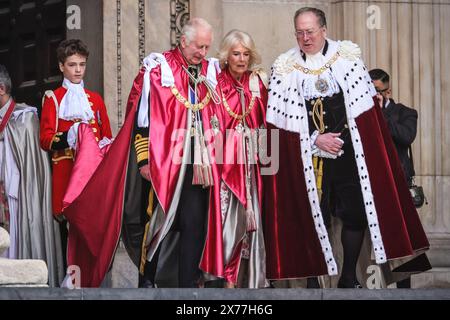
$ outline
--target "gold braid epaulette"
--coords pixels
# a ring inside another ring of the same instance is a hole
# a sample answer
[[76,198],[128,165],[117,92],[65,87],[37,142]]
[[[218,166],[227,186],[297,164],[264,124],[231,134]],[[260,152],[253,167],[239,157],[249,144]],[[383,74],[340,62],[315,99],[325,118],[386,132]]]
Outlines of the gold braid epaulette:
[[148,137],[144,137],[143,138],[141,134],[136,134],[134,143],[135,145],[137,160],[138,163],[145,160],[148,160],[149,156],[148,147],[149,139]]

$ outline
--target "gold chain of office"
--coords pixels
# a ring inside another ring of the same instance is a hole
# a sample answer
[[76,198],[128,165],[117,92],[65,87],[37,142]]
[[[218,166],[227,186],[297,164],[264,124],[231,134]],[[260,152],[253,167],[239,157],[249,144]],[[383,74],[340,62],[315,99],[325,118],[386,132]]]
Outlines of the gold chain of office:
[[333,63],[337,60],[339,56],[339,52],[336,52],[332,58],[319,69],[315,69],[315,70],[307,68],[304,67],[296,63],[294,66],[297,69],[301,71],[306,74],[319,75],[321,74],[329,68],[330,68]]
[[178,90],[175,86],[172,86],[171,89],[172,94],[174,95],[179,102],[183,104],[186,108],[191,110],[194,112],[201,110],[210,102],[211,96],[209,92],[208,91],[206,95],[201,102],[194,104],[190,103]]
[[245,114],[236,114],[230,107],[224,95],[223,98],[223,103],[225,108],[229,115],[236,119],[237,120],[241,121],[247,117],[250,113],[254,106],[255,105],[256,97],[252,95],[252,97],[248,107],[244,113]]

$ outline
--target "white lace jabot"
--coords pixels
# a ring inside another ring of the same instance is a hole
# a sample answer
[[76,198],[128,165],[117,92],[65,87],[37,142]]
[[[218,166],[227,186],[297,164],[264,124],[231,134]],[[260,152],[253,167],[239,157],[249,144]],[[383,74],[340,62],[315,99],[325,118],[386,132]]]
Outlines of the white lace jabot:
[[62,100],[60,104],[59,111],[59,118],[61,119],[70,121],[76,119],[80,119],[83,121],[88,121],[94,118],[93,112],[86,94],[84,90],[84,83],[82,80],[80,84],[75,84],[71,82],[65,78],[63,82],[63,86],[68,89]]

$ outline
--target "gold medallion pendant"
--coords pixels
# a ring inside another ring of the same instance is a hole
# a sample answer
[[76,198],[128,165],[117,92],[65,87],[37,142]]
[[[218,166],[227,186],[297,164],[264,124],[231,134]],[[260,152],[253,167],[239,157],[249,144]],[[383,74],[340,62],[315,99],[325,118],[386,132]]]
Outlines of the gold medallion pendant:
[[317,89],[320,93],[324,94],[328,91],[329,87],[328,82],[326,80],[322,79],[319,77],[315,83],[316,90]]
[[244,131],[244,127],[242,123],[242,119],[235,128],[235,129],[238,134],[240,134]]

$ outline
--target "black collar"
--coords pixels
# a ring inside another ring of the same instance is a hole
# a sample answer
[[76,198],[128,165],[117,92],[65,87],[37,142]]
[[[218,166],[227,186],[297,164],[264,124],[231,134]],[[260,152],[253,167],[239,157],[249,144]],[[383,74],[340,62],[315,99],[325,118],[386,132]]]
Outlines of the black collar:
[[[322,51],[322,54],[325,56],[327,52],[328,48],[328,42],[326,39],[324,47]],[[306,55],[301,49],[300,51],[301,55],[303,60],[306,62]]]

